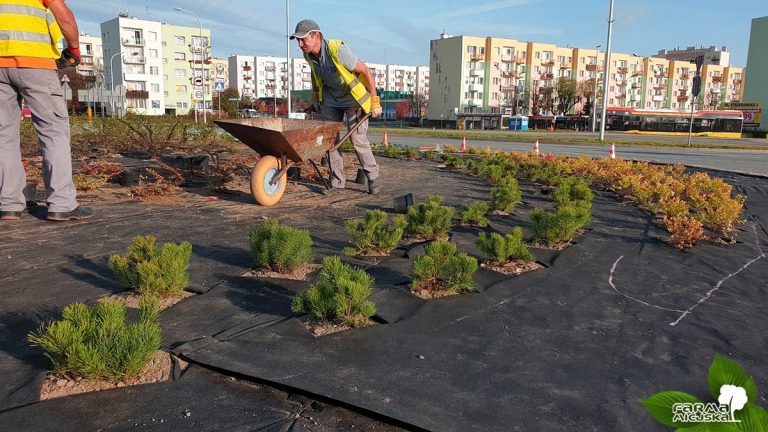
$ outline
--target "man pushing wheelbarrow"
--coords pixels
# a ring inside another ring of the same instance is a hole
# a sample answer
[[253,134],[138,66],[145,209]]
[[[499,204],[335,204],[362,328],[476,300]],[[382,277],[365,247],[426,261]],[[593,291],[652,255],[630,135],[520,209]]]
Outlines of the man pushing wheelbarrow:
[[[382,114],[380,99],[377,95],[371,70],[353,54],[342,40],[325,40],[317,23],[312,20],[306,19],[299,22],[289,39],[296,39],[312,71],[312,95],[310,101],[321,119],[335,122],[346,121],[348,129],[352,131],[350,138],[360,163],[367,177],[368,191],[372,195],[380,192],[379,167],[373,155],[367,135],[368,121],[362,118],[366,113],[375,118]],[[323,189],[326,193],[336,189],[344,189],[346,181],[342,158],[338,150],[334,149],[329,154],[331,189]]]

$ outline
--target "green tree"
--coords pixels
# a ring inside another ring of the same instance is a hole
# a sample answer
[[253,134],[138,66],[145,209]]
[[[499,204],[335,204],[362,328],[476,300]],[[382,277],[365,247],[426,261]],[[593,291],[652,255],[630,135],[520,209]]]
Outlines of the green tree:
[[560,77],[555,83],[555,89],[554,87],[556,106],[556,112],[561,115],[565,115],[570,111],[577,101],[577,83],[575,79],[568,77]]
[[229,118],[237,118],[238,105],[238,101],[231,101],[228,99],[234,99],[240,97],[238,90],[234,88],[228,88],[222,93],[218,93],[221,100],[221,109],[226,112]]

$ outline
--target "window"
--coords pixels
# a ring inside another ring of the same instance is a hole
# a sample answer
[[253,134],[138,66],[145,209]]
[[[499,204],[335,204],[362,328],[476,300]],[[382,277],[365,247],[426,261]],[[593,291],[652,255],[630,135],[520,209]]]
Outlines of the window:
[[186,69],[175,69],[175,76],[178,77],[186,77]]
[[168,59],[167,58],[163,58],[162,60],[162,64],[166,64],[168,63]]
[[182,60],[180,61],[186,60],[186,56],[184,52],[174,52],[174,60]]
[[174,41],[175,45],[184,45],[186,44],[184,36],[174,36]]
[[494,49],[494,53],[495,55],[499,55],[500,53],[500,47],[495,47]]
[[187,86],[185,85],[177,85],[176,88],[176,93],[187,93]]
[[558,56],[557,59],[558,62],[563,63],[565,62],[565,56]]
[[169,92],[168,91],[164,91],[163,93],[165,97],[168,97],[169,96]]
[[150,41],[157,41],[157,32],[149,31],[147,33],[147,40]]
[[164,73],[163,78],[166,82],[168,80],[168,76],[169,75],[165,74]]
[[541,53],[537,51],[534,54],[534,58],[536,59],[540,59],[541,57]]
[[156,83],[151,83],[151,91],[154,92],[159,93],[160,91],[160,85]]
[[150,75],[159,75],[159,68],[156,66],[150,66]]
[[152,58],[158,58],[158,51],[159,50],[150,48],[148,51],[149,53],[149,57]]

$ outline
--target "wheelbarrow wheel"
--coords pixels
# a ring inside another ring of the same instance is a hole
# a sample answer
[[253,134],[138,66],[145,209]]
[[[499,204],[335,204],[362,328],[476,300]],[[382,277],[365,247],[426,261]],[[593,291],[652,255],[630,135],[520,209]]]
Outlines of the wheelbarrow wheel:
[[276,184],[271,183],[280,170],[278,159],[273,156],[262,156],[253,169],[250,182],[252,195],[258,203],[264,206],[271,206],[276,204],[283,196],[287,182],[284,174]]

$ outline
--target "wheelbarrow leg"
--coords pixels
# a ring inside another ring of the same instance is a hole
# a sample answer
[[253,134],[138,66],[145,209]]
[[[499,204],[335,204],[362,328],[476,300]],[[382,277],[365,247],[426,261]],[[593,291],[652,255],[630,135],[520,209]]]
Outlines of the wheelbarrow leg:
[[[326,180],[316,163],[314,162],[315,161],[310,159],[308,160],[315,170],[318,175],[318,176],[323,182],[323,184],[327,191],[331,191],[330,178]],[[329,158],[328,153],[326,153],[326,157]],[[331,174],[329,174],[329,178]]]

